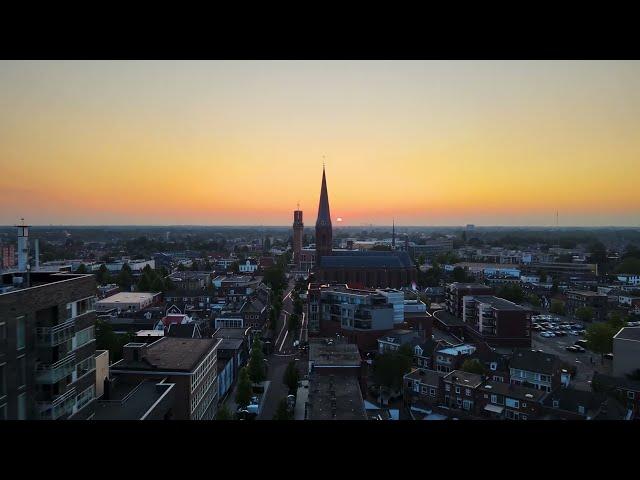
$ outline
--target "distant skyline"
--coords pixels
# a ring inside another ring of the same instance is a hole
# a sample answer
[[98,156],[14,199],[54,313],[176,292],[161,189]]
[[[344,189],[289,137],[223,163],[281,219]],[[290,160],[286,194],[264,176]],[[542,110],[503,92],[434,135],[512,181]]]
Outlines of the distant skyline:
[[30,225],[289,225],[298,201],[307,227],[315,223],[324,160],[334,226],[370,225],[425,226],[556,226],[556,210],[560,226],[640,226],[640,61],[308,61],[4,61],[0,63],[0,206],[0,224],[14,225],[23,217]]

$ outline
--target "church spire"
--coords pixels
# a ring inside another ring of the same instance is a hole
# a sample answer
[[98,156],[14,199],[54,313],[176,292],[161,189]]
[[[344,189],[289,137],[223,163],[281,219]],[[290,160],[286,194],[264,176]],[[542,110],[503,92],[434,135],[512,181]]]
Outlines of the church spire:
[[319,205],[317,220],[316,225],[319,226],[331,226],[330,210],[328,196],[326,181],[325,169],[323,164],[323,172]]
[[395,219],[393,219],[392,234],[392,249],[395,249]]

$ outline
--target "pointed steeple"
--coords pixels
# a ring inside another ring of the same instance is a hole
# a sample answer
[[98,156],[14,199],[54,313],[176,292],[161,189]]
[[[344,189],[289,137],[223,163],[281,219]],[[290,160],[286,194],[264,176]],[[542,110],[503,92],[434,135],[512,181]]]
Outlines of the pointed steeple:
[[392,249],[395,249],[395,219],[393,219],[392,234]]
[[323,164],[323,172],[319,205],[318,214],[317,219],[316,226],[332,226],[331,222],[330,211],[327,188],[326,181],[325,169]]

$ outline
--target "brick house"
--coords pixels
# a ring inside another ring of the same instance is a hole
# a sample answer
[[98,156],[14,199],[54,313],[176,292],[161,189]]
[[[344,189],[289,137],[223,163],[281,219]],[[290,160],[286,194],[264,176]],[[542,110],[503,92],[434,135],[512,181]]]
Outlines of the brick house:
[[404,375],[403,382],[404,387],[403,392],[404,404],[409,409],[424,413],[432,409],[438,405],[443,397],[441,381],[443,374],[434,370],[423,368],[418,368]]
[[509,365],[510,384],[521,385],[549,392],[557,389],[562,385],[568,385],[569,375],[562,363],[556,355],[543,352],[539,350],[515,350]]
[[480,387],[483,383],[483,379],[481,375],[466,372],[459,370],[455,370],[445,375],[442,379],[443,387],[442,396],[444,405],[453,410],[458,410],[464,415],[475,417],[479,414]]
[[542,403],[547,393],[545,391],[524,387],[519,385],[497,382],[491,380],[484,383],[480,389],[481,393],[478,400],[479,406],[479,410],[483,418],[494,419],[527,420],[536,419],[540,417],[543,409]]

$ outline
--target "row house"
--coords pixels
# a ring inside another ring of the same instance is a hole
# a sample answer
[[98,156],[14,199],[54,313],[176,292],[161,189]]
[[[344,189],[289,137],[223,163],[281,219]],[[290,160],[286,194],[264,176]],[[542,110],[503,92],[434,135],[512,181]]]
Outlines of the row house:
[[606,320],[607,309],[608,305],[608,299],[607,295],[591,291],[579,290],[571,290],[567,292],[567,299],[565,306],[566,315],[575,317],[577,312],[580,308],[587,307],[592,309],[594,314],[594,320],[602,321]]
[[510,375],[510,384],[521,385],[549,392],[557,389],[561,386],[568,386],[570,377],[569,374],[559,359],[556,355],[543,352],[540,350],[516,350],[510,362],[509,377]]
[[479,415],[479,396],[480,388],[483,382],[483,377],[478,374],[466,372],[459,370],[455,370],[442,377],[443,389],[444,405],[450,409],[461,410],[464,414],[474,417]]
[[592,384],[592,390],[606,393],[615,396],[618,400],[628,411],[627,415],[629,419],[636,418],[640,415],[640,380],[635,380],[624,377],[615,377],[602,374],[595,372],[593,377]]
[[440,404],[443,397],[441,381],[443,374],[434,370],[423,368],[418,368],[405,375],[403,379],[403,396],[405,407],[412,410],[422,413],[428,413]]
[[434,363],[436,371],[443,373],[448,373],[461,368],[463,362],[473,354],[476,350],[475,346],[468,344],[459,344],[461,345],[450,346],[437,350],[434,355],[435,359]]
[[524,387],[520,385],[510,384],[492,381],[490,380],[483,384],[479,398],[479,409],[482,413],[483,417],[491,419],[528,420],[536,419],[541,416],[543,409],[542,401],[547,394],[545,391]]

